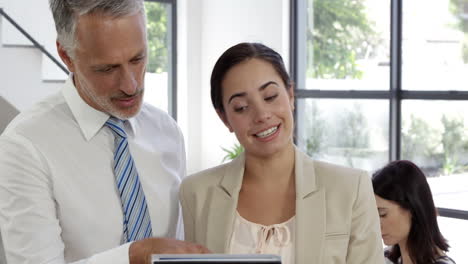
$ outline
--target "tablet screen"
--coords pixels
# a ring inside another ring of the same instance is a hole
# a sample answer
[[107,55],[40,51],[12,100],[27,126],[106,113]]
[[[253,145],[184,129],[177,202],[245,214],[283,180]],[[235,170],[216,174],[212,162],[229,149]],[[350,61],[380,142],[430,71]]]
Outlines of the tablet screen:
[[213,263],[222,264],[281,264],[281,259],[279,256],[273,255],[248,254],[242,255],[218,254],[157,254],[152,256],[152,263],[155,264],[167,263],[178,264],[215,264]]

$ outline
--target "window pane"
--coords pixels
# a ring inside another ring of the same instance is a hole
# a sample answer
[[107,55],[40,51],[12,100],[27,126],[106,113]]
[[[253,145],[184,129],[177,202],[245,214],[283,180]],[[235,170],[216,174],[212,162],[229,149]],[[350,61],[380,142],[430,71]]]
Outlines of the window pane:
[[[337,1],[323,0],[308,0],[307,13],[306,76],[306,89],[337,90],[389,90],[389,73],[390,0],[341,0]],[[302,86],[297,88],[304,89]]]
[[456,263],[468,263],[468,255],[466,251],[466,233],[462,230],[468,230],[468,220],[464,220],[444,217],[438,217],[438,222],[440,230],[442,234],[448,241],[450,248],[448,254]]
[[402,84],[404,90],[468,90],[468,0],[412,0],[403,2],[403,55]]
[[298,146],[314,158],[334,163],[363,169],[373,171],[381,167],[387,163],[389,158],[388,147],[389,143],[388,134],[388,107],[389,109],[388,101],[380,100],[363,100],[301,99],[297,101],[298,111],[298,120],[297,124],[298,136]]
[[468,165],[468,118],[467,103],[462,101],[437,101],[405,100],[402,104],[402,121],[401,144],[402,158],[412,160],[422,168],[426,175],[431,186],[436,206],[464,210],[468,210]]
[[163,110],[169,112],[170,101],[172,94],[171,79],[172,75],[171,62],[172,61],[171,46],[172,33],[171,28],[171,4],[149,1],[145,1],[145,5],[147,18],[148,46],[148,60],[147,71],[145,79],[145,98],[146,102]]

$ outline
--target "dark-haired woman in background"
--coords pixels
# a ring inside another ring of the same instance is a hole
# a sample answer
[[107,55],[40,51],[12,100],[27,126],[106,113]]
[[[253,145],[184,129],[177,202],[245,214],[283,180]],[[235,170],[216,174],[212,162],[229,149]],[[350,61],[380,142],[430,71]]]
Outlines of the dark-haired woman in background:
[[385,244],[392,247],[385,251],[385,256],[388,263],[417,264],[454,264],[455,262],[445,254],[449,247],[447,242],[442,235],[437,224],[437,214],[430,189],[423,172],[414,163],[404,160],[392,162],[374,174],[372,178],[373,186],[381,222],[381,227],[382,237]]

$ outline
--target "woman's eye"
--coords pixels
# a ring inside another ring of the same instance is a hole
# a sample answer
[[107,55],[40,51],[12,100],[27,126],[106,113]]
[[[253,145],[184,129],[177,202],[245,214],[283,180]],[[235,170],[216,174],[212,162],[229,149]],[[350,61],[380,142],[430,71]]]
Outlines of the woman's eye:
[[265,98],[265,101],[271,101],[275,99],[278,95],[279,94],[274,94],[276,95],[269,96]]
[[386,214],[380,214],[379,216],[382,218],[386,216]]
[[240,106],[238,107],[234,107],[234,111],[238,113],[243,111],[248,107],[246,106]]

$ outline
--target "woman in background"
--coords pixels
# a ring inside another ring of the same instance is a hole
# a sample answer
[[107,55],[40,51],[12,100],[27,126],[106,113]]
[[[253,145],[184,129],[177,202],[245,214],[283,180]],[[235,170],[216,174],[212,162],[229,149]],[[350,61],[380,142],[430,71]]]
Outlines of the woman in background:
[[293,142],[293,129],[294,90],[280,55],[266,46],[256,43],[241,43],[230,48],[219,58],[214,67],[211,78],[211,97],[215,110],[230,132],[234,133],[246,151],[230,162],[186,178],[181,185],[180,196],[184,219],[186,240],[201,243],[216,253],[239,253],[276,254],[282,257],[283,264],[318,264],[322,263],[375,264],[384,262],[380,236],[378,217],[369,175],[364,171],[313,160],[297,149]]
[[419,264],[427,264],[431,263],[444,264],[454,264],[455,262],[445,254],[449,247],[447,242],[442,235],[437,224],[437,214],[430,189],[424,174],[414,163],[404,160],[392,162],[372,175],[372,181],[375,195],[381,224],[382,237],[385,244],[392,247],[385,251],[385,256],[388,263]]

